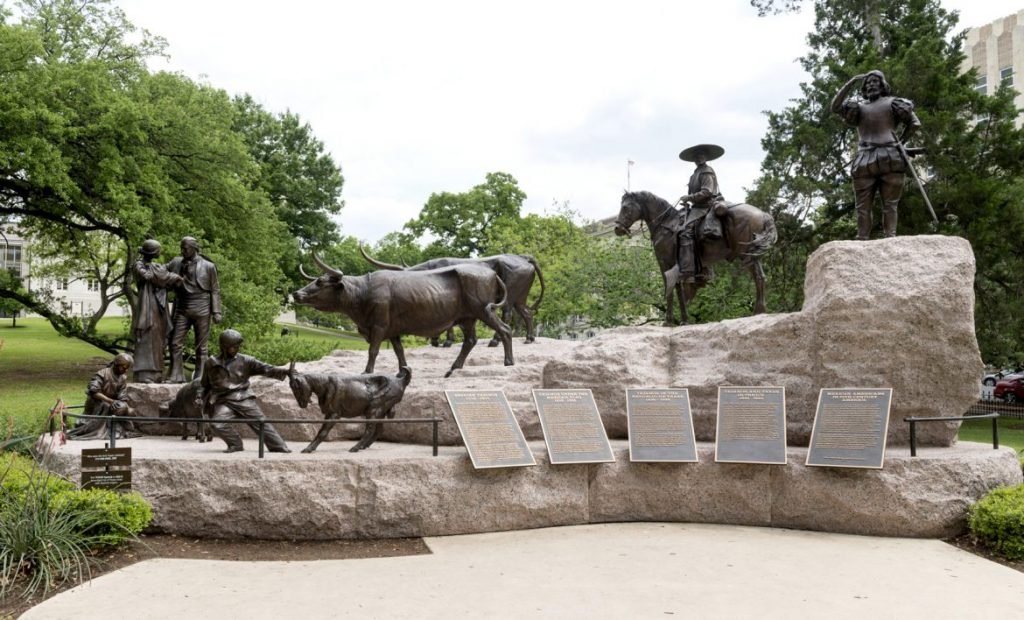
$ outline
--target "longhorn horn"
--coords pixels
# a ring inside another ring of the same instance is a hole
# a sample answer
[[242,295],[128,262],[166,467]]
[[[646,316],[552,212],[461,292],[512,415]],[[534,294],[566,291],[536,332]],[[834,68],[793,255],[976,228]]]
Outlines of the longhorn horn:
[[289,377],[294,377],[295,373],[295,360],[291,360],[288,372]]
[[405,269],[401,266],[382,262],[370,256],[365,250],[361,244],[359,244],[359,251],[366,260],[379,269],[392,270],[403,270]]
[[314,261],[321,270],[325,273],[340,279],[344,276],[343,272],[328,265],[322,261],[314,250],[312,254]]
[[304,270],[304,269],[301,263],[300,263],[298,267],[300,274],[307,279],[311,281],[315,281],[317,278],[313,276],[308,275]]

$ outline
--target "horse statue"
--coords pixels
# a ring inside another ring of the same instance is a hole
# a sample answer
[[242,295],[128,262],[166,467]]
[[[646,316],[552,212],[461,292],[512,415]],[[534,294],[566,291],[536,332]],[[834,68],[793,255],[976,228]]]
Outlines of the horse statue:
[[[669,202],[647,191],[627,192],[622,197],[620,211],[615,222],[614,234],[630,236],[629,229],[637,220],[642,220],[648,228],[657,261],[665,283],[666,325],[675,325],[673,290],[679,301],[682,325],[688,323],[687,304],[705,283],[685,284],[680,281],[678,265],[678,234],[682,228],[682,216]],[[756,286],[755,314],[765,313],[765,278],[760,259],[778,239],[773,216],[749,204],[736,204],[718,208],[715,214],[709,213],[707,217],[720,216],[724,233],[721,239],[698,239],[698,262],[708,267],[723,260],[731,262],[737,260],[750,271]]]

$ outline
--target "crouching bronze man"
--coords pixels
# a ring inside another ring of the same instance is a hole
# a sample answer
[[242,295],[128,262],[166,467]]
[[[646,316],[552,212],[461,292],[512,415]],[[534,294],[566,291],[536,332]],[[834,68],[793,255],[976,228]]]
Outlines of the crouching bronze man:
[[[680,198],[680,208],[683,213],[683,225],[678,237],[678,260],[681,282],[685,284],[694,284],[697,280],[710,281],[713,277],[713,273],[709,267],[701,265],[697,274],[698,243],[700,239],[717,239],[722,237],[722,228],[715,211],[716,207],[725,205],[725,200],[721,197],[716,172],[706,163],[722,156],[725,152],[722,147],[711,144],[698,144],[682,151],[678,157],[684,161],[696,163],[696,167],[689,180],[687,194]],[[701,227],[699,237],[696,233],[698,225]]]
[[[227,443],[226,453],[243,451],[243,443],[238,432],[224,420],[241,418],[247,420],[248,426],[258,433],[259,422],[265,418],[250,388],[249,378],[255,375],[262,375],[281,380],[288,377],[288,369],[271,366],[253,357],[238,353],[244,338],[239,332],[229,329],[221,333],[219,340],[220,352],[219,356],[209,358],[205,364],[196,399],[200,403],[205,402],[214,433]],[[270,452],[291,453],[285,441],[270,423],[263,423],[264,440]]]
[[[133,355],[121,352],[107,366],[96,373],[89,382],[86,393],[87,397],[84,407],[84,414],[88,415],[125,417],[135,415],[134,410],[127,404],[126,391],[129,373],[134,361]],[[103,439],[109,438],[110,424],[115,424],[116,438],[130,438],[142,436],[134,424],[128,421],[116,422],[103,419],[90,419],[82,418],[66,433],[67,439],[78,440]]]
[[[891,96],[891,89],[882,72],[876,70],[852,78],[838,91],[831,104],[832,111],[842,116],[845,122],[858,130],[858,151],[851,165],[851,173],[855,195],[858,230],[857,240],[869,240],[872,226],[872,204],[876,190],[882,201],[882,224],[884,237],[895,237],[897,229],[897,208],[903,189],[905,174],[909,165],[900,151],[900,145],[921,126],[915,113],[913,103],[909,100]],[[862,81],[861,97],[845,99],[857,81]],[[897,139],[896,132],[899,125],[903,125],[903,135]]]

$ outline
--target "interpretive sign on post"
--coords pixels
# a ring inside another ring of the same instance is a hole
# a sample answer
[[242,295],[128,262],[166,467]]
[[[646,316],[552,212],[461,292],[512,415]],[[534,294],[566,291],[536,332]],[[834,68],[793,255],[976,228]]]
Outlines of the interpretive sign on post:
[[783,387],[754,387],[720,386],[719,390],[715,456],[715,462],[773,464],[787,464],[785,391]]
[[614,456],[591,391],[587,389],[534,389],[533,395],[542,427],[551,464],[593,463],[614,462]]
[[83,449],[81,453],[81,485],[82,489],[95,488],[105,488],[120,491],[131,491],[131,465],[132,455],[130,447],[115,448]]
[[630,457],[631,462],[698,462],[688,389],[631,389],[626,389],[627,417]]
[[477,469],[524,466],[531,466],[537,464],[504,393],[500,391],[470,390],[460,391],[452,390],[445,393],[473,465]]
[[806,465],[811,466],[820,466],[881,469],[883,465],[892,392],[892,388],[825,388],[820,390]]

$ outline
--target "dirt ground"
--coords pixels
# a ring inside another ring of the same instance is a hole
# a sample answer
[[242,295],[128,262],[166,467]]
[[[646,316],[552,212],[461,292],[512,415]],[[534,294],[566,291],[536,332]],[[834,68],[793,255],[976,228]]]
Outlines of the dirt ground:
[[[91,573],[93,578],[147,559],[162,558],[199,559],[241,561],[298,561],[372,558],[428,554],[429,549],[421,538],[366,540],[302,541],[224,540],[191,538],[166,535],[142,535],[137,542],[130,543],[95,558]],[[47,598],[78,585],[78,581],[64,584],[52,590],[44,597],[40,595],[28,600],[15,596],[0,598],[0,620],[15,618]]]

